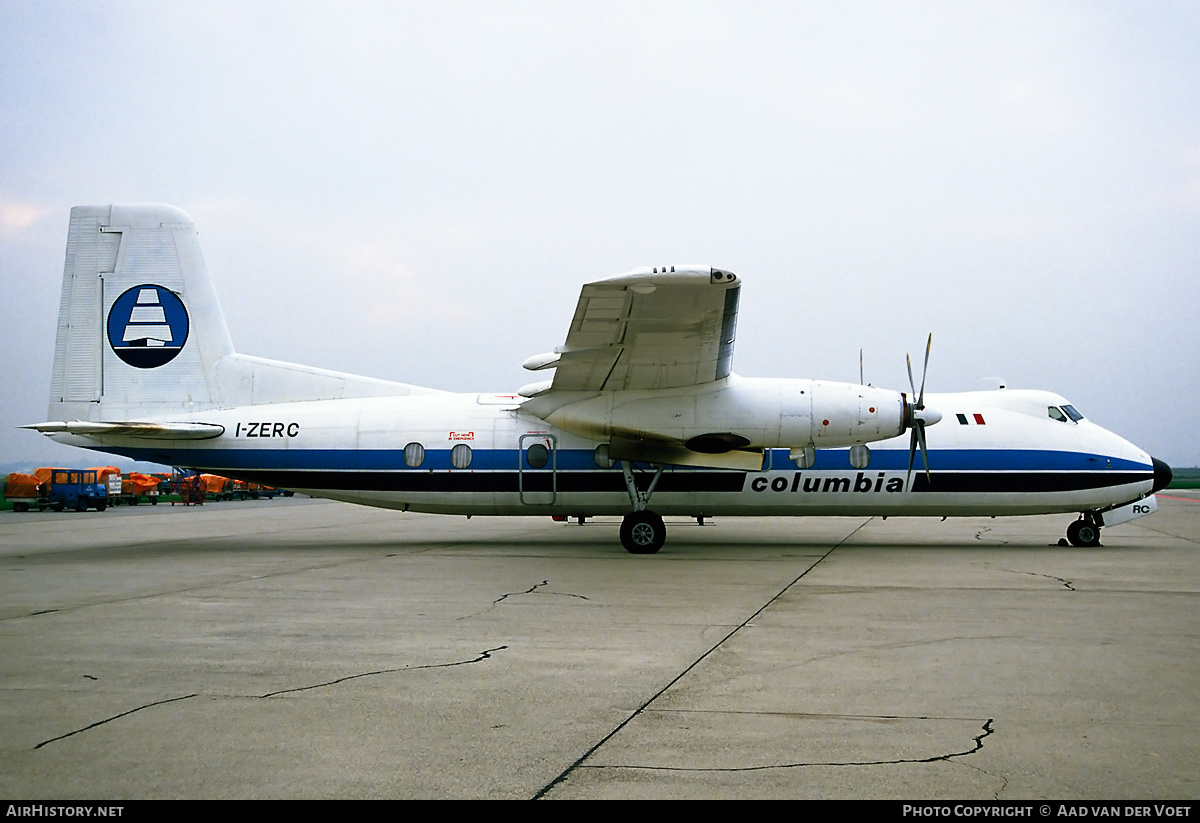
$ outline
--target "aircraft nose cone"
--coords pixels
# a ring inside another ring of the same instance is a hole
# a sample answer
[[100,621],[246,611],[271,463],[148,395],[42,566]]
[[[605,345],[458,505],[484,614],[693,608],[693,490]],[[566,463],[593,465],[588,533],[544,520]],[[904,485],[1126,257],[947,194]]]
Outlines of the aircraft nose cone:
[[1162,461],[1156,458],[1152,458],[1154,473],[1153,487],[1151,491],[1156,492],[1165,488],[1170,484],[1173,478],[1173,473],[1169,465]]

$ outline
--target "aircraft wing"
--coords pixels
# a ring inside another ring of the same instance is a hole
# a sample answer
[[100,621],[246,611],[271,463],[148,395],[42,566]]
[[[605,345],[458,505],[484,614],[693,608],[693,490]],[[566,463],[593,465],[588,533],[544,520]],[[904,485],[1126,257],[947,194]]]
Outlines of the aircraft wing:
[[531,358],[525,365],[531,369],[557,367],[550,391],[597,391],[678,388],[707,383],[727,376],[731,369],[740,284],[735,274],[718,269],[692,266],[658,270],[643,269],[610,279],[584,285],[564,344],[553,355]]

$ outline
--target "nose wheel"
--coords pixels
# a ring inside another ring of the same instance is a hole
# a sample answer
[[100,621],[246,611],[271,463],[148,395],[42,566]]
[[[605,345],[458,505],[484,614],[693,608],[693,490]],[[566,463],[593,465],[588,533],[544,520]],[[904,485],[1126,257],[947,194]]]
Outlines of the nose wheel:
[[1071,545],[1078,547],[1092,547],[1100,545],[1100,526],[1088,519],[1080,519],[1071,523],[1067,530],[1067,538]]
[[632,554],[656,554],[665,542],[666,534],[665,525],[661,516],[651,511],[641,510],[625,516],[620,529],[620,539],[625,549]]

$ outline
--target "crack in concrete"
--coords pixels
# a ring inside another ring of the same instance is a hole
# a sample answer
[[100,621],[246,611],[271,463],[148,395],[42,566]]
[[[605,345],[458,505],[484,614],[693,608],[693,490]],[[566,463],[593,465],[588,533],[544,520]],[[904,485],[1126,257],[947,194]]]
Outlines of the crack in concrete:
[[[985,534],[992,531],[992,526],[985,526],[975,533],[975,539],[978,541],[983,542]],[[994,538],[990,538],[990,543],[997,545],[1007,545],[1010,541]]]
[[350,675],[330,681],[293,688],[280,690],[260,695],[260,699],[298,692],[311,690],[344,683],[352,680],[379,675],[427,669],[446,668],[477,663],[490,658],[492,653],[507,649],[507,644],[497,647],[487,649],[472,659],[443,663],[400,667],[366,672]]
[[[546,579],[539,583],[533,585],[526,590],[506,593],[492,601],[489,606],[481,610],[467,614],[456,619],[463,620],[477,617],[488,612],[507,599],[518,595],[539,593],[538,590],[548,585],[549,581]],[[544,593],[556,596],[574,598],[587,601],[591,598],[577,594],[553,591]]]
[[1073,587],[1073,582],[1056,576],[1047,574],[1005,569],[1000,570],[1009,573],[1043,577],[1059,582],[1068,590],[1073,592],[1078,590]]
[[[530,594],[534,593],[539,589],[548,585],[548,579],[532,586],[528,590],[507,593],[498,598],[493,601],[493,606],[512,596],[523,594]],[[550,594],[561,596],[572,597],[584,600],[589,600],[586,596],[576,594],[557,592],[547,592]]]
[[34,746],[34,751],[49,744],[81,733],[149,708],[196,697],[199,693],[194,693],[178,697],[152,702],[118,714],[56,737],[46,740]]
[[1007,789],[1008,783],[1008,778],[1004,775],[992,773],[975,765],[968,763],[958,763],[958,765],[962,765],[990,778],[999,780],[1001,784],[997,790],[993,794],[993,798],[999,802],[1001,799],[1001,795]]
[[[494,652],[507,649],[507,645],[484,650],[474,658],[446,663],[401,667],[361,673],[352,675],[326,682],[263,694],[258,698],[266,698],[296,692],[317,689],[346,682],[351,680],[383,674],[439,668],[445,668],[476,663],[490,658]],[[146,709],[196,697],[200,693],[192,693],[187,695],[151,702],[101,720],[80,728],[38,743],[33,749],[37,750],[47,745],[98,727]],[[83,677],[95,680],[90,674]]]
[[[891,765],[948,762],[955,758],[965,757],[983,749],[983,740],[994,733],[992,726],[995,718],[990,718],[983,724],[981,733],[973,738],[974,746],[967,750],[922,758],[903,758],[887,760],[841,761],[821,761],[785,763],[757,766],[718,768],[624,765],[580,765],[585,769],[625,769],[645,771],[683,772],[713,772],[730,773],[764,771],[778,769],[789,769],[811,767],[845,767]],[[890,719],[889,716],[879,716],[879,719]]]

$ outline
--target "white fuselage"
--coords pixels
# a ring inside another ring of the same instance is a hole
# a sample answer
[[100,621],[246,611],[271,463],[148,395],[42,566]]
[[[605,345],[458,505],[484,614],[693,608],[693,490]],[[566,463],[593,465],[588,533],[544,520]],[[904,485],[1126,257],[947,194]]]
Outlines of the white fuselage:
[[[525,399],[515,395],[437,394],[278,403],[172,416],[171,422],[195,421],[224,426],[224,434],[208,440],[151,443],[135,437],[106,439],[102,446],[84,435],[58,434],[56,440],[159,463],[192,468],[350,502],[413,511],[475,515],[618,515],[630,512],[631,500],[620,468],[605,461],[602,441],[571,434],[520,410]],[[812,468],[797,468],[786,448],[767,448],[761,471],[668,467],[654,490],[652,508],[663,515],[1010,515],[1103,510],[1151,494],[1154,468],[1149,454],[1091,422],[1052,419],[1046,411],[1067,401],[1047,391],[1000,391],[929,395],[926,403],[942,412],[942,422],[928,429],[929,479],[918,452],[909,483],[909,443],[906,435],[871,443],[868,465],[854,469],[845,448],[819,449]],[[639,488],[648,485],[652,467],[634,465]]]

